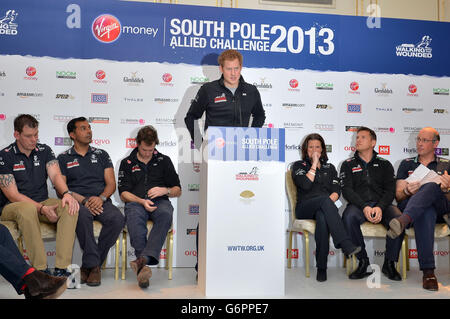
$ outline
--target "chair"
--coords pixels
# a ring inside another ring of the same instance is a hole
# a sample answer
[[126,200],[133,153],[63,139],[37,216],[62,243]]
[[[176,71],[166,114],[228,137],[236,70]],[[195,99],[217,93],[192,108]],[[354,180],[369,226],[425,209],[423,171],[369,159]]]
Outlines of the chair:
[[[172,280],[173,260],[173,237],[174,231],[172,226],[169,230],[167,235],[166,242],[166,258],[165,269],[169,271],[168,278],[170,280]],[[127,247],[127,233],[128,231],[126,225],[122,233],[122,275],[120,279],[125,280],[126,275],[127,263],[127,254],[128,256]],[[147,233],[149,233],[153,226],[153,221],[147,221]]]
[[[297,190],[292,178],[292,172],[290,167],[286,173],[286,184],[288,196],[291,208],[291,211],[289,227],[289,238],[288,265],[289,270],[291,266],[292,236],[294,232],[303,233],[305,238],[305,263],[306,277],[310,277],[309,262],[309,234],[314,234],[315,228],[315,220],[297,219],[295,215],[295,210],[297,199]],[[387,232],[384,226],[380,224],[374,224],[366,222],[361,225],[362,233],[364,237],[376,237],[385,238]],[[401,258],[403,267],[402,270],[402,278],[406,280],[406,240],[404,239],[402,243]],[[344,255],[344,265],[347,269],[347,274],[350,275],[351,267],[356,270],[356,259],[355,255],[351,266]],[[399,263],[397,263],[397,271],[399,271]]]
[[[368,237],[381,238],[386,238],[387,231],[385,227],[381,224],[373,224],[369,222],[364,222],[361,226],[361,230],[364,238]],[[407,259],[406,257],[407,247],[406,235],[402,242],[401,252],[398,263],[396,268],[400,273],[400,259],[402,262],[402,279],[405,280],[406,278]],[[348,276],[353,268],[354,271],[356,268],[356,258],[353,254],[352,262],[352,266],[348,263],[346,258],[344,255],[344,268],[346,265],[347,271]]]
[[286,178],[286,188],[291,210],[288,232],[289,230],[288,266],[290,270],[292,263],[292,251],[293,233],[303,233],[305,240],[305,273],[306,277],[310,277],[309,258],[309,235],[314,234],[316,225],[316,221],[311,219],[297,219],[295,215],[295,211],[297,200],[297,189],[293,181],[292,176],[292,172],[290,168],[285,174]]
[[[41,234],[42,239],[56,239],[56,224],[52,224],[48,223],[40,222],[40,226]],[[115,246],[115,280],[118,280],[119,276],[119,256],[120,242],[120,238],[117,238]],[[98,221],[94,221],[93,224],[94,232],[94,236],[98,238],[100,234],[102,228],[102,224]],[[19,244],[19,250],[23,255],[23,239],[21,235],[18,240]],[[103,265],[103,270],[105,267],[106,259]]]
[[17,222],[11,221],[1,221],[0,224],[4,225],[9,231],[13,239],[16,241],[20,251],[21,251],[22,253],[23,249],[21,246],[22,242],[18,240],[21,235],[16,223]]
[[[448,237],[449,241],[449,248],[450,246],[450,230],[449,226],[445,223],[439,223],[435,225],[434,237],[437,238],[443,238]],[[406,253],[407,252],[409,252],[408,241],[409,237],[415,237],[414,227],[405,230]],[[406,269],[408,272],[410,268],[409,261],[409,255],[407,259],[406,257]],[[449,264],[450,262],[450,257],[449,259]]]

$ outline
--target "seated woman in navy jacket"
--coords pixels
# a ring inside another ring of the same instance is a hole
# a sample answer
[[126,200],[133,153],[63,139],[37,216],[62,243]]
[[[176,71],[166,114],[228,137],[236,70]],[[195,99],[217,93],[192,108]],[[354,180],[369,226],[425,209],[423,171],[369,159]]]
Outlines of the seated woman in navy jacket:
[[327,258],[329,253],[329,235],[331,234],[335,248],[341,248],[345,255],[350,256],[360,251],[360,247],[353,245],[345,229],[337,207],[335,203],[339,198],[341,192],[339,179],[335,168],[331,163],[327,163],[328,159],[324,139],[318,134],[313,133],[308,135],[305,139],[301,147],[302,155],[302,160],[295,162],[292,167],[292,177],[297,189],[297,203],[295,212],[298,219],[316,219],[316,224],[315,235],[316,247],[317,281],[326,281]]

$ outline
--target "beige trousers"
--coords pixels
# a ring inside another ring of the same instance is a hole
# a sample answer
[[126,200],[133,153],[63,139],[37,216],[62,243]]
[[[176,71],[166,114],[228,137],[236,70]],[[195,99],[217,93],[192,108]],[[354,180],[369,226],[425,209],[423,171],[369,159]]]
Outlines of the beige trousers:
[[[39,270],[45,270],[47,267],[47,262],[46,253],[40,230],[40,221],[51,224],[51,223],[45,216],[38,213],[36,208],[32,203],[24,202],[17,202],[8,204],[4,207],[0,219],[4,221],[15,221],[22,235],[29,259],[33,267]],[[75,232],[78,216],[78,212],[72,216],[68,214],[68,206],[62,207],[61,200],[50,198],[40,203],[47,206],[58,205],[56,213],[59,218],[56,224],[57,235],[56,236],[56,254],[55,267],[65,269],[71,264],[73,248],[75,237]]]

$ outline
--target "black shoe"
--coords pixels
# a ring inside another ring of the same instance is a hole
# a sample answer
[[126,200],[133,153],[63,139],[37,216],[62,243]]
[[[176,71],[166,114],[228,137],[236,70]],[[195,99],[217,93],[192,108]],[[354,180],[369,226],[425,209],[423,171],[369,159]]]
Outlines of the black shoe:
[[397,281],[401,281],[402,279],[401,275],[397,272],[394,261],[387,260],[385,259],[382,269],[383,274],[384,274],[391,280]]
[[60,277],[68,277],[72,274],[65,269],[55,268],[54,273],[53,271],[53,276]]
[[316,281],[317,280],[319,282],[323,282],[327,280],[327,274],[326,269],[317,269]]
[[51,276],[46,273],[41,271],[36,270],[28,275],[23,279],[27,287],[24,290],[25,298],[30,299],[56,299],[64,292],[67,287],[66,282],[68,278],[62,277],[57,277]]
[[358,268],[352,273],[349,275],[349,279],[361,279],[370,275],[374,272],[367,272],[367,268],[369,265],[369,259],[367,258],[368,259],[363,259],[359,260]]

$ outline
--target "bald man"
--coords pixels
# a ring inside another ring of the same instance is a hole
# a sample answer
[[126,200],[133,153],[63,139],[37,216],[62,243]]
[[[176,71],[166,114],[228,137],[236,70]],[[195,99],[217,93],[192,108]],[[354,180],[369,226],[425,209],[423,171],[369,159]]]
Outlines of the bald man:
[[[434,231],[436,222],[444,222],[443,216],[449,212],[450,206],[449,199],[450,177],[448,173],[450,170],[450,160],[435,156],[435,150],[438,146],[440,139],[439,133],[433,127],[424,127],[419,133],[416,139],[417,156],[403,160],[398,169],[396,187],[396,198],[400,209],[403,213],[403,215],[390,221],[388,234],[391,238],[395,238],[404,232],[405,228],[414,227],[416,243],[420,268],[423,273],[423,288],[427,290],[438,291],[438,284],[437,279],[434,273],[435,263],[433,251],[434,243]],[[421,185],[419,181],[411,182],[405,181],[421,163],[431,170],[433,170],[439,174],[439,183],[432,182]]]

